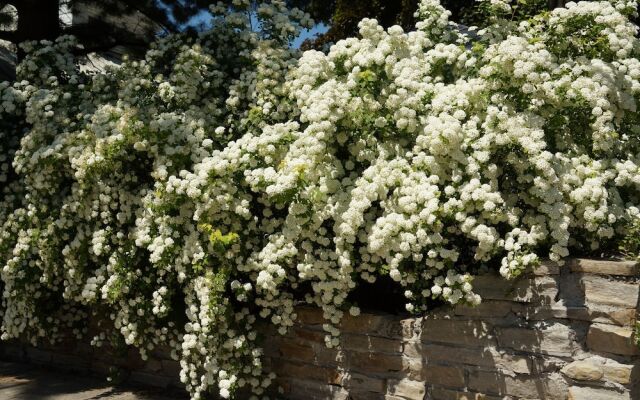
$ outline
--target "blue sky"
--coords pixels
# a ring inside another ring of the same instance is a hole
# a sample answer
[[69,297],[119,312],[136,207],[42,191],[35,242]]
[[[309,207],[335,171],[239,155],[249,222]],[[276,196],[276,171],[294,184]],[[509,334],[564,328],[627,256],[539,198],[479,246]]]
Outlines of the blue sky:
[[292,44],[293,48],[299,48],[302,43],[307,39],[323,33],[328,30],[328,26],[321,23],[315,25],[312,29],[308,30],[306,29],[296,38]]

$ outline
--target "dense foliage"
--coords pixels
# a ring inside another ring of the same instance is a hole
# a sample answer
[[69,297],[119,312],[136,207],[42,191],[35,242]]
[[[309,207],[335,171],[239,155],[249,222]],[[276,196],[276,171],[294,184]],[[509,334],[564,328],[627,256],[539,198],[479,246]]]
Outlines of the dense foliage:
[[[316,21],[320,21],[328,26],[327,31],[305,41],[301,47],[320,49],[329,44],[358,34],[358,23],[365,18],[372,18],[385,28],[395,25],[411,30],[415,26],[416,18],[414,14],[418,7],[420,0],[291,0],[293,4],[300,4],[311,16]],[[487,21],[492,17],[496,4],[489,1],[467,0],[440,0],[441,5],[451,12],[449,20],[468,26],[485,26]],[[524,21],[546,11],[550,11],[558,7],[562,7],[566,0],[517,0],[509,3],[510,9],[510,15],[508,19],[514,21]]]
[[140,349],[143,358],[157,346],[170,345],[182,365],[181,378],[194,399],[213,389],[226,398],[241,386],[260,396],[274,377],[263,370],[256,321],[267,320],[283,332],[294,323],[297,300],[323,308],[327,346],[339,345],[338,325],[345,312],[360,312],[347,296],[360,284],[388,276],[405,292],[407,311],[423,312],[431,301],[476,304],[482,300],[473,291],[473,273],[479,268],[497,268],[505,278],[514,278],[546,256],[560,262],[572,252],[587,253],[619,240],[638,219],[640,199],[640,115],[636,107],[640,92],[640,43],[628,18],[637,9],[634,1],[580,2],[520,23],[510,19],[512,11],[509,0],[486,1],[490,26],[463,34],[436,0],[421,1],[416,30],[408,33],[396,26],[385,30],[373,19],[360,22],[360,37],[338,42],[327,52],[296,52],[287,45],[300,28],[312,24],[305,14],[274,0],[258,7],[259,29],[252,27],[245,0],[234,0],[235,7],[214,6],[215,26],[195,40],[175,35],[158,41],[142,61],[132,61],[98,75],[80,73],[71,51],[75,43],[71,37],[27,46],[27,57],[18,69],[19,82],[0,84],[0,183],[0,263],[2,267],[2,337],[57,341],[70,329],[79,337],[87,332],[87,320],[97,320],[101,331],[92,340],[96,346],[115,336]]

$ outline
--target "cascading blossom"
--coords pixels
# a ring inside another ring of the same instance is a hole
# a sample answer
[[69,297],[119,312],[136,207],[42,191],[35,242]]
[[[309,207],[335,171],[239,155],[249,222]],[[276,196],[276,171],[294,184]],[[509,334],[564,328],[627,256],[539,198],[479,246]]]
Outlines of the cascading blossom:
[[169,345],[182,367],[180,377],[195,400],[212,390],[227,399],[239,388],[262,396],[275,377],[264,370],[255,323],[266,320],[284,334],[296,319],[295,305],[301,301],[323,308],[327,346],[339,346],[339,323],[345,312],[360,314],[350,295],[357,286],[387,276],[401,288],[409,312],[423,312],[434,302],[477,305],[482,299],[473,291],[473,276],[479,269],[496,268],[506,278],[515,277],[545,258],[560,262],[572,252],[592,252],[622,237],[629,222],[638,219],[640,199],[640,73],[638,29],[627,17],[637,8],[634,1],[577,2],[519,24],[509,19],[510,1],[486,1],[491,25],[470,33],[448,20],[450,14],[435,0],[421,0],[416,30],[406,33],[397,25],[385,30],[374,20],[362,20],[359,37],[339,41],[326,52],[291,50],[288,42],[312,22],[307,15],[277,0],[261,2],[255,10],[261,29],[252,31],[247,0],[238,0],[233,7],[213,5],[214,27],[194,39],[175,35],[158,41],[144,58],[94,75],[81,73],[73,56],[74,38],[27,45],[28,55],[18,69],[18,82],[0,84],[0,253],[2,297],[2,338],[58,341],[69,330],[79,338],[88,333],[88,320],[101,329],[91,341],[96,346],[115,339],[138,348],[143,358],[156,347]]

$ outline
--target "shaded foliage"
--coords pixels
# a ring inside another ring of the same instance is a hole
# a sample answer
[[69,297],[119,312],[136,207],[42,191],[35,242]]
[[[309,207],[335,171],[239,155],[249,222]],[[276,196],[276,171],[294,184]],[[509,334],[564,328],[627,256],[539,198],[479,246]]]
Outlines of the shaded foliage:
[[[295,5],[304,8],[318,22],[322,22],[330,27],[327,32],[307,41],[302,45],[303,49],[319,49],[326,45],[348,37],[357,36],[359,22],[364,18],[374,18],[385,28],[395,25],[399,25],[406,31],[412,29],[416,22],[414,14],[418,7],[419,0],[294,0]],[[441,4],[451,12],[451,20],[468,26],[485,26],[489,18],[489,11],[486,3],[475,0],[442,0]],[[515,0],[512,5],[514,10],[512,20],[526,20],[545,11],[564,6],[567,0]],[[638,22],[637,17],[633,21]]]

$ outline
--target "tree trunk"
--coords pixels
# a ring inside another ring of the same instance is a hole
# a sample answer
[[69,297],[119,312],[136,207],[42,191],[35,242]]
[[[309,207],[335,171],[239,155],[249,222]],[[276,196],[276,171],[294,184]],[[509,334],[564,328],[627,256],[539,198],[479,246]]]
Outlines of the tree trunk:
[[[53,40],[58,37],[61,31],[59,16],[59,0],[23,0],[15,2],[18,15],[18,21],[17,28],[15,32],[15,43],[18,44],[25,41],[46,39]],[[24,58],[24,52],[18,45],[18,62]]]

